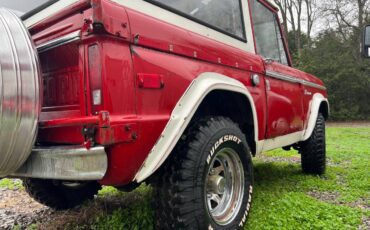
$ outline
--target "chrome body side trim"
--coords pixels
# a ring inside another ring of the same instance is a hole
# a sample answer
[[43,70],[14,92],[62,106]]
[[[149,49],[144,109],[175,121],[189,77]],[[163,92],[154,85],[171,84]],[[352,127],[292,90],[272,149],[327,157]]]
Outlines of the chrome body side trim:
[[92,148],[88,150],[82,147],[68,147],[62,146],[60,147],[36,148],[32,150],[31,155],[24,165],[15,173],[11,176],[20,177],[25,177],[45,179],[70,180],[82,181],[93,180],[99,180],[103,178],[106,172],[108,165],[108,161],[105,148],[101,146]]
[[266,76],[277,79],[282,80],[289,82],[298,84],[302,82],[299,79],[292,77],[288,75],[286,75],[272,71],[266,71]]
[[47,42],[38,46],[37,47],[38,52],[41,53],[54,48],[64,45],[71,42],[80,40],[81,38],[81,31],[76,31],[61,37],[57,38],[53,40]]
[[303,80],[302,84],[310,87],[316,88],[322,90],[326,90],[327,88],[323,86],[310,82],[306,81]]
[[266,71],[266,76],[280,80],[286,81],[289,82],[296,84],[302,84],[311,87],[316,88],[322,90],[326,90],[326,87],[323,86],[318,84],[303,80],[299,79],[296,78],[291,76],[279,73],[272,71]]

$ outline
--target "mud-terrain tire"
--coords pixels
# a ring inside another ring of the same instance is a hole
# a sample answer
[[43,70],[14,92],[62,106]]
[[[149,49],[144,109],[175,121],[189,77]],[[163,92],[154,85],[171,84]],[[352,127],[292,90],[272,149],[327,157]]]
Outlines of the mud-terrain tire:
[[160,172],[155,186],[156,229],[187,229],[191,230],[204,229],[241,229],[247,218],[251,204],[253,188],[253,168],[251,158],[251,153],[244,135],[238,126],[228,118],[220,117],[214,117],[195,122],[185,133]]
[[88,200],[92,200],[101,188],[101,185],[96,182],[86,182],[76,183],[70,182],[70,183],[59,181],[51,180],[35,179],[27,178],[23,180],[23,184],[27,193],[35,200],[40,203],[57,210],[63,210],[72,208],[82,204]]
[[300,143],[301,163],[302,169],[304,173],[317,175],[321,175],[325,173],[326,167],[326,146],[325,123],[325,119],[321,112],[318,116],[313,132],[310,138],[304,142]]
[[36,138],[38,120],[40,112],[40,74],[37,53],[29,34],[22,22],[15,14],[8,10],[0,8],[0,101],[0,178],[13,173],[26,161],[30,154]]

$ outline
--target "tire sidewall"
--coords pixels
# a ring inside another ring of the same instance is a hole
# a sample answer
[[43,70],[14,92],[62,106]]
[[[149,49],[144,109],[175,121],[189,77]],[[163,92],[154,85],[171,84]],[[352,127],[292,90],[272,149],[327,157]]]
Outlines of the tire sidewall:
[[303,172],[306,173],[316,175],[321,175],[325,173],[326,165],[326,139],[325,120],[324,116],[320,113],[319,114],[315,126],[310,138],[304,142],[301,143],[301,147],[300,151],[301,155],[301,164]]
[[101,188],[101,185],[95,181],[81,182],[81,186],[71,187],[61,185],[61,181],[45,180],[41,179],[25,178],[23,180],[23,184],[27,193],[37,201],[40,203],[50,207],[57,210],[64,210],[72,208],[82,204],[87,200],[93,199],[94,197]]
[[[243,227],[247,219],[250,210],[253,190],[253,170],[249,148],[244,136],[235,126],[235,128],[229,127],[231,128],[221,128],[210,137],[208,137],[208,142],[205,142],[201,151],[199,163],[197,166],[196,178],[202,178],[201,182],[195,187],[198,187],[201,194],[196,194],[201,196],[202,204],[205,215],[204,217],[205,229],[239,229]],[[239,212],[235,218],[230,224],[223,226],[217,224],[210,215],[206,199],[205,185],[207,176],[212,163],[220,150],[225,148],[229,148],[234,150],[238,155],[243,165],[244,177],[244,194],[242,203]]]

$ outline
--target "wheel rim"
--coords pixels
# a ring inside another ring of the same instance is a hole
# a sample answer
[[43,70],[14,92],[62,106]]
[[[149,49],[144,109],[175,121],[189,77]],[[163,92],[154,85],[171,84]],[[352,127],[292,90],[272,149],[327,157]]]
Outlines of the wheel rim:
[[212,219],[218,224],[223,226],[231,223],[237,216],[241,207],[244,195],[244,172],[243,165],[237,153],[232,149],[228,148],[224,148],[216,154],[211,163],[206,179],[205,187],[206,195],[206,200],[208,211]]
[[83,187],[88,183],[86,182],[81,182],[65,181],[53,181],[53,183],[55,186],[59,186],[69,189],[79,189]]
[[61,183],[64,187],[75,188],[79,188],[85,185],[85,183],[73,182],[63,182]]

